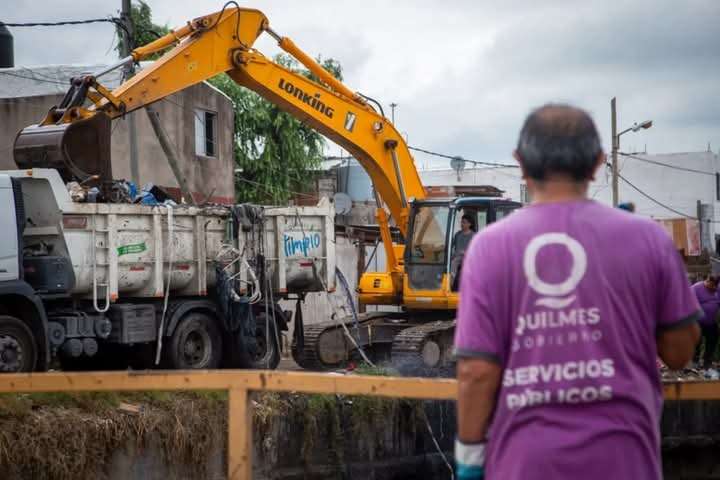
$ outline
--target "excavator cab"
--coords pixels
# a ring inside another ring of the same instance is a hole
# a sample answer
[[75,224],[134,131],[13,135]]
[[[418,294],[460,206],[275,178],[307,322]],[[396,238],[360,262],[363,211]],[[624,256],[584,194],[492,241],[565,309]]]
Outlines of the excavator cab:
[[[500,198],[488,197],[462,197],[454,199],[436,199],[415,201],[412,205],[405,250],[404,267],[406,272],[403,288],[403,297],[405,305],[409,308],[421,310],[452,310],[456,308],[458,298],[457,291],[459,276],[462,266],[462,254],[472,235],[488,225],[505,217],[521,206],[520,203]],[[461,223],[464,216],[470,219],[474,233],[466,234],[461,231]]]

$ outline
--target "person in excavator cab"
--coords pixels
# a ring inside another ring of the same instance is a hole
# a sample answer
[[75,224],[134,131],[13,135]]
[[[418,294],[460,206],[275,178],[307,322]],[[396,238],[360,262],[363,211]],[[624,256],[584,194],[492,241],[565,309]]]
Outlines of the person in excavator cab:
[[452,247],[451,260],[452,290],[456,292],[459,288],[459,283],[464,255],[476,231],[475,223],[473,217],[469,214],[463,214],[461,220],[461,229],[454,234]]

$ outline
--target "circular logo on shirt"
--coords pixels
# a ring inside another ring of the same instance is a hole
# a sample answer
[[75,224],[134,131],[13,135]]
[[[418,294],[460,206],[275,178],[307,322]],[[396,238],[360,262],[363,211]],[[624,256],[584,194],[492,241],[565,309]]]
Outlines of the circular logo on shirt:
[[[557,309],[565,307],[574,301],[576,295],[570,295],[576,288],[586,272],[587,266],[587,256],[585,250],[579,242],[565,233],[545,233],[534,238],[530,241],[525,250],[523,260],[524,271],[530,287],[538,293],[543,296],[534,303]],[[546,282],[540,278],[537,272],[537,255],[542,248],[551,245],[562,245],[568,250],[572,258],[572,266],[568,277],[562,281],[557,283]]]

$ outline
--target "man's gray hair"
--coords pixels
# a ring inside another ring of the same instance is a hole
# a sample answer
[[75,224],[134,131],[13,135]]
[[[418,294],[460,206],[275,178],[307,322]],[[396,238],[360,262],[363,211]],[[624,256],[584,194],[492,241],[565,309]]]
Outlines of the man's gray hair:
[[528,115],[521,130],[517,148],[517,153],[527,175],[532,179],[543,180],[550,174],[564,174],[577,181],[583,181],[591,179],[599,157],[602,153],[602,146],[596,126],[589,114],[578,108],[562,104],[547,104],[535,110]]

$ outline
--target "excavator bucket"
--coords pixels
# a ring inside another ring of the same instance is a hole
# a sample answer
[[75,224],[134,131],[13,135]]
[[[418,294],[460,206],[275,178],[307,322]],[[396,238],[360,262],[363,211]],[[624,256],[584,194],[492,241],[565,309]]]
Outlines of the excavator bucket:
[[76,181],[87,181],[90,176],[97,175],[101,181],[112,179],[110,147],[111,143],[111,119],[104,113],[98,112],[90,117],[70,123],[44,126],[34,125],[25,128],[17,135],[14,145],[14,159],[19,169],[44,168],[56,168],[65,182]]

